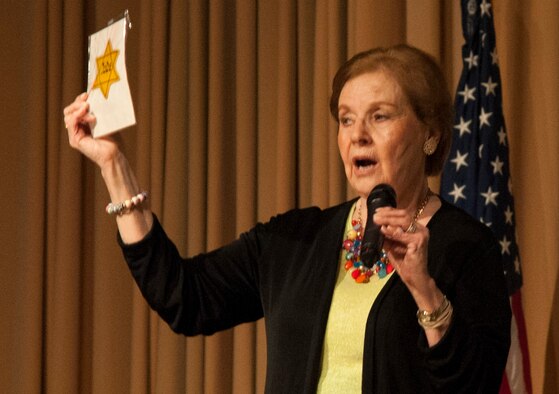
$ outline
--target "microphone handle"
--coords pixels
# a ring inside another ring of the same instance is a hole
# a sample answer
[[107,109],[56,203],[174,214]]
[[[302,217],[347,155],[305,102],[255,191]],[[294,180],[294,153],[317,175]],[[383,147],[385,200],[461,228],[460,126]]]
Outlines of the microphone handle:
[[361,249],[361,260],[364,266],[370,269],[380,259],[384,240],[384,237],[380,230],[380,226],[374,223],[372,218],[377,208],[387,206],[396,207],[396,194],[393,188],[387,184],[378,184],[371,192],[367,199],[367,224],[363,235]]
[[384,241],[384,237],[380,230],[380,227],[372,222],[372,214],[370,220],[367,225],[363,237],[363,242],[361,246],[361,260],[367,268],[372,268],[375,262],[379,260],[382,247]]

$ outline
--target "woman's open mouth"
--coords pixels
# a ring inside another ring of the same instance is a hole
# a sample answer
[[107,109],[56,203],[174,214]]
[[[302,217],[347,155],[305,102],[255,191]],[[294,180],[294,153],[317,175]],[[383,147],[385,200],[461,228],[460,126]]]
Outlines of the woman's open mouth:
[[353,164],[354,168],[357,173],[367,172],[374,168],[374,167],[377,163],[378,162],[374,159],[369,157],[357,157],[353,159]]

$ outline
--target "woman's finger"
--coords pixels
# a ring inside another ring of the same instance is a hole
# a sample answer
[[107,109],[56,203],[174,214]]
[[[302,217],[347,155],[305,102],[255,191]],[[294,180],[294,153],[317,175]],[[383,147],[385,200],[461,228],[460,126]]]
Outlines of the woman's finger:
[[407,229],[412,221],[412,217],[405,210],[390,208],[384,208],[376,211],[373,217],[374,222],[379,225],[388,225],[399,226],[404,228],[404,230]]
[[67,116],[71,114],[82,105],[82,103],[86,102],[88,96],[87,93],[83,93],[79,95],[78,95],[73,102],[66,107],[64,108],[63,112],[64,116]]
[[64,120],[65,125],[67,129],[75,128],[78,123],[87,123],[86,117],[87,117],[89,109],[89,104],[86,102],[80,102],[78,106],[73,106],[72,111],[69,111],[67,115],[65,115]]

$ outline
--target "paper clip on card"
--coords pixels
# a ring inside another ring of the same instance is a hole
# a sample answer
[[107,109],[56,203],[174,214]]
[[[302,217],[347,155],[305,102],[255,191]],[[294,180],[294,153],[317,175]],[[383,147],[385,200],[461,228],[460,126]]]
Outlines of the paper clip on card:
[[111,134],[125,128],[136,124],[133,104],[128,82],[125,58],[125,48],[127,32],[131,27],[130,17],[127,9],[119,20],[110,21],[107,27],[89,36],[88,89],[89,96],[87,100],[90,106],[90,111],[96,118],[96,122],[90,125],[92,136],[96,138]]

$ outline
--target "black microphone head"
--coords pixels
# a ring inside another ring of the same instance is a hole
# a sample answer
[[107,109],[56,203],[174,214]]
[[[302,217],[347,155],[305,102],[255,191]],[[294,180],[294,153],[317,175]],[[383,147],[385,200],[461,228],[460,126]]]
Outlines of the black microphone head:
[[396,193],[390,185],[386,184],[379,184],[372,190],[367,199],[367,224],[364,232],[361,249],[361,259],[364,265],[368,268],[372,268],[375,263],[380,257],[384,238],[378,225],[373,222],[372,218],[377,208],[387,206],[396,207]]
[[396,193],[394,189],[390,185],[386,184],[379,184],[373,188],[367,199],[368,216],[371,218],[377,208],[387,206],[396,207]]

